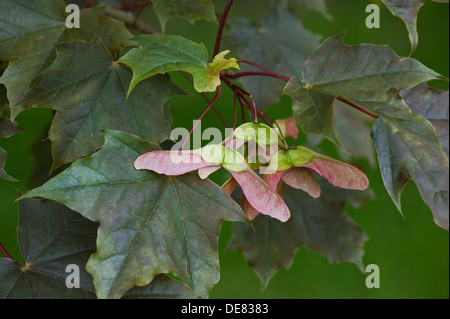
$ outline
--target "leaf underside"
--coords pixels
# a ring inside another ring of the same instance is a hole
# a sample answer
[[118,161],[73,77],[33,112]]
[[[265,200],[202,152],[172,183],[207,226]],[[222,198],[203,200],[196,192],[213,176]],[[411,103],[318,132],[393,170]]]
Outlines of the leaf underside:
[[[89,257],[95,250],[95,239],[97,224],[86,219],[62,205],[49,201],[44,201],[32,199],[26,199],[19,202],[19,225],[18,232],[19,244],[24,264],[5,258],[0,258],[0,298],[41,299],[53,298],[66,299],[95,298],[95,292],[90,275],[85,271],[84,267]],[[67,265],[77,265],[80,269],[80,289],[67,289],[66,284],[66,278],[71,273],[66,273]]]
[[413,113],[418,114],[432,123],[436,130],[436,134],[448,158],[449,156],[449,92],[430,88],[427,84],[423,83],[409,90],[402,91],[402,95],[405,101],[411,109]]
[[445,229],[449,230],[449,162],[441,147],[437,148],[438,140],[429,142],[426,138],[429,131],[434,129],[428,121],[422,118],[422,123],[411,122],[407,120],[401,121],[397,119],[387,119],[379,118],[372,129],[372,135],[376,149],[381,172],[385,186],[397,207],[401,212],[401,193],[407,181],[412,180],[416,183],[422,198],[432,211],[436,224]]
[[183,71],[189,73],[193,76],[193,85],[197,92],[215,92],[221,83],[219,76],[221,71],[231,68],[239,69],[236,59],[226,59],[225,57],[230,51],[224,51],[216,55],[210,64],[208,51],[203,43],[196,43],[183,37],[175,35],[142,35],[136,37],[128,43],[131,46],[136,46],[119,59],[119,62],[125,64],[131,68],[133,72],[133,77],[128,92],[129,95],[137,84],[143,80],[158,74],[163,74],[175,71]]

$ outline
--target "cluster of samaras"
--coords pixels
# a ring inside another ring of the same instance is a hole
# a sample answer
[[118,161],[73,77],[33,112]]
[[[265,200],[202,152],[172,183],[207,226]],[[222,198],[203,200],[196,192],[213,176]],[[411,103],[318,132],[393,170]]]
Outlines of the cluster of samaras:
[[220,144],[216,145],[209,145],[196,150],[185,150],[153,151],[140,156],[135,162],[135,169],[144,169],[170,176],[177,176],[198,170],[199,176],[203,179],[222,167],[230,172],[232,177],[221,187],[231,195],[238,184],[242,188],[243,196],[241,204],[250,220],[254,219],[259,213],[270,216],[284,222],[290,218],[290,211],[283,199],[283,182],[292,187],[306,192],[311,196],[316,198],[320,196],[321,190],[319,184],[313,174],[317,174],[322,176],[335,186],[347,189],[363,190],[368,188],[369,182],[362,169],[356,165],[339,161],[320,154],[301,146],[286,148],[278,136],[297,136],[299,132],[293,119],[278,121],[278,129],[271,128],[264,124],[247,123],[234,130],[232,135]]

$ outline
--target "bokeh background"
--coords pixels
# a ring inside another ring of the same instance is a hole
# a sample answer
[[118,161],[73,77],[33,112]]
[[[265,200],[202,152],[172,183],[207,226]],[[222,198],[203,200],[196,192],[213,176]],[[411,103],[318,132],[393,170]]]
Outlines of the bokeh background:
[[[381,288],[368,290],[365,285],[366,274],[362,273],[355,265],[347,263],[332,266],[325,257],[304,248],[300,248],[290,269],[281,269],[263,292],[257,275],[247,264],[241,253],[227,250],[226,247],[231,235],[232,223],[224,223],[219,243],[221,267],[221,280],[212,293],[211,298],[422,298],[449,298],[449,233],[434,224],[430,210],[423,202],[413,181],[408,183],[403,193],[402,202],[405,217],[401,216],[384,188],[378,166],[371,167],[366,160],[354,159],[368,168],[367,172],[376,198],[358,210],[348,206],[349,215],[367,232],[369,239],[365,246],[364,264],[378,264],[381,271]],[[25,192],[31,188],[39,185],[49,177],[50,143],[46,139],[53,112],[47,109],[34,109],[22,113],[16,120],[24,131],[8,139],[0,139],[0,146],[9,152],[4,170],[21,181],[16,183],[0,180],[0,240],[16,260],[21,258],[17,243],[17,230],[18,216],[16,199],[18,191]],[[402,21],[391,14],[379,1],[357,0],[327,0],[328,9],[334,20],[329,21],[317,12],[307,10],[296,12],[305,27],[318,34],[324,39],[341,32],[347,31],[344,41],[348,44],[372,43],[377,44],[387,44],[401,56],[408,56],[410,48],[407,31]],[[432,69],[449,77],[449,5],[427,1],[418,17],[419,45],[413,57]],[[166,28],[167,34],[179,34],[198,42],[204,42],[211,52],[214,44],[217,25],[199,20],[194,26],[176,18],[169,21]],[[200,97],[193,96],[172,99],[173,126],[191,128],[193,119],[203,111],[206,102]],[[231,18],[246,17],[259,22],[267,10],[269,1],[253,0],[237,0],[230,14]],[[381,10],[381,29],[367,29],[365,25],[365,7],[371,3],[379,3]],[[270,115],[282,118],[290,115],[290,99],[282,98],[280,102],[269,109]],[[225,94],[218,102],[217,106],[232,123],[232,95],[225,89]],[[209,126],[224,127],[212,111],[204,118],[203,129]],[[337,151],[331,143],[324,142],[320,146],[328,155],[337,156]],[[145,10],[142,17],[158,28],[157,20],[151,10]],[[173,76],[175,83],[193,93],[183,77]],[[448,82],[430,82],[435,87],[448,90]],[[225,7],[226,0],[213,0],[219,12]],[[218,173],[213,178],[218,184],[226,180],[226,174]]]

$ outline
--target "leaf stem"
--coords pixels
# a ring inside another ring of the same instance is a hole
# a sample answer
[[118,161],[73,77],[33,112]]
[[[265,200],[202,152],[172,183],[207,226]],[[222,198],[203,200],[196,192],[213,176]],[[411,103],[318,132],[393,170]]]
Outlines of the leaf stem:
[[342,97],[339,97],[336,99],[360,111],[361,112],[365,113],[365,114],[370,116],[376,119],[378,119],[380,116],[373,113],[352,102]]
[[[274,129],[274,126],[266,119],[269,119],[277,126],[278,130],[278,137],[285,147],[286,148],[288,147],[284,135],[281,130],[278,124],[273,118],[266,114],[258,110],[256,106],[252,95],[245,90],[234,84],[230,81],[224,73],[222,73],[221,78],[233,92],[236,100],[236,96],[241,106],[243,121],[246,122],[245,116],[244,107],[247,107],[252,113],[252,122],[257,123],[258,117],[262,119],[267,125]],[[247,98],[247,95],[251,99],[251,103]],[[235,109],[236,111],[236,104]]]
[[11,255],[10,255],[1,243],[0,244],[0,250],[6,258],[13,260],[14,260]]
[[[223,74],[221,74],[221,78],[237,96],[240,104],[241,104],[241,107],[247,107],[252,113],[252,121],[253,123],[257,123],[257,119],[261,112],[259,112],[256,106],[253,98],[252,95],[245,90],[236,85],[235,85]],[[253,101],[251,102],[247,99],[247,95]],[[243,119],[245,116],[245,114],[243,110]],[[246,122],[245,119],[244,122]]]
[[289,82],[290,78],[285,76],[283,76],[262,66],[256,63],[247,60],[243,60],[241,59],[237,61],[239,62],[251,65],[262,70],[266,72],[272,76],[280,79],[286,82]]
[[189,141],[190,137],[198,125],[206,114],[214,104],[219,98],[220,97],[222,93],[222,89],[220,85],[219,87],[218,85],[215,97],[213,99],[208,105],[195,123],[184,142],[181,148],[181,150],[183,150],[187,142]]
[[222,15],[218,31],[216,40],[214,52],[213,57],[217,55],[219,53],[220,49],[221,41],[224,28],[227,17],[232,5],[234,1],[235,0],[229,0]]
[[242,100],[241,101],[241,97],[235,92],[239,101],[241,108],[241,112],[243,123],[246,123],[247,122],[246,117],[245,111],[245,107]]
[[279,76],[276,76],[273,74],[265,72],[241,72],[233,74],[229,74],[226,76],[230,79],[235,79],[248,76],[264,76],[276,78],[279,78]]

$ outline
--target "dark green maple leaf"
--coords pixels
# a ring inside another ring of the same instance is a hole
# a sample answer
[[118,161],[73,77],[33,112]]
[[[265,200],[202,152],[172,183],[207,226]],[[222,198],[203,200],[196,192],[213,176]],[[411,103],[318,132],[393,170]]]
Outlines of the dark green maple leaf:
[[372,197],[371,192],[359,192],[340,189],[332,186],[327,183],[321,183],[322,193],[321,198],[315,199],[304,192],[286,186],[285,193],[285,200],[292,214],[290,219],[286,223],[282,223],[276,220],[263,215],[258,216],[253,222],[254,229],[242,224],[234,225],[233,235],[228,248],[235,250],[242,251],[248,263],[256,272],[260,278],[264,287],[266,287],[270,279],[282,267],[290,268],[296,252],[302,245],[309,249],[319,252],[328,258],[331,263],[346,262],[353,262],[363,269],[362,258],[364,251],[363,247],[367,238],[365,234],[347,215],[345,211],[345,206],[347,202],[355,206],[359,206],[365,201]]
[[[19,244],[24,262],[24,264],[5,258],[0,258],[0,298],[37,299],[96,298],[92,277],[87,273],[85,266],[91,253],[95,251],[98,224],[90,221],[77,213],[60,204],[47,200],[25,199],[19,202]],[[171,279],[164,275],[159,275],[148,285],[144,287],[136,287],[130,290],[124,297],[137,299],[188,298],[198,298],[195,294],[182,283]],[[77,265],[79,269],[80,281],[80,288],[66,288],[66,280],[70,273],[65,271],[68,265]]]
[[185,19],[192,24],[196,21],[202,19],[208,21],[217,23],[214,4],[209,0],[152,0],[155,12],[157,13],[164,34],[166,22],[173,17],[179,17]]
[[[269,10],[266,16],[260,24],[256,24],[247,19],[237,19],[233,21],[231,28],[224,38],[225,46],[230,49],[241,58],[257,63],[286,76],[300,76],[302,66],[319,43],[319,37],[304,28],[301,23],[295,16],[280,5]],[[252,78],[239,79],[254,97],[258,107],[262,109],[275,103],[279,100],[283,82],[278,79],[264,77]],[[242,71],[255,71],[252,67],[242,65]]]
[[65,27],[66,17],[64,0],[35,0],[31,1],[25,0],[1,0],[0,5],[0,60],[10,61],[8,67],[0,79],[3,84],[7,87],[9,100],[11,105],[13,118],[22,110],[18,104],[21,98],[30,86],[35,77],[50,64],[54,56],[54,44],[66,42],[76,39],[90,42],[98,37],[102,38],[109,50],[116,51],[124,41],[131,38],[132,34],[128,31],[122,22],[105,16],[104,12],[107,7],[96,7],[80,11],[80,29],[70,29]]
[[57,57],[53,64],[38,77],[32,87],[24,97],[21,103],[24,107],[51,107],[57,111],[49,134],[52,144],[54,162],[53,168],[91,154],[103,144],[103,136],[98,130],[105,129],[114,129],[126,131],[138,135],[143,139],[159,143],[170,137],[170,127],[164,117],[163,106],[171,96],[184,94],[176,86],[172,84],[168,77],[158,76],[142,82],[130,97],[126,100],[126,92],[131,79],[131,74],[117,63],[100,40],[88,43],[77,41],[57,46]]
[[433,79],[445,79],[444,77],[427,68],[416,60],[409,58],[399,58],[388,46],[379,46],[367,44],[352,46],[347,46],[342,42],[343,34],[339,34],[327,40],[318,48],[304,65],[302,79],[293,77],[284,89],[284,93],[294,98],[294,116],[297,122],[306,133],[321,135],[340,145],[333,123],[333,102],[337,99],[348,101],[381,116],[385,116],[402,118],[411,117],[411,111],[399,94],[400,90],[413,87],[420,83]]
[[208,180],[201,180],[194,173],[175,178],[156,174],[149,171],[136,171],[133,164],[137,157],[149,151],[157,149],[156,145],[145,143],[135,136],[115,131],[105,131],[105,144],[100,151],[88,158],[77,161],[68,169],[42,186],[27,193],[23,197],[45,197],[62,203],[91,220],[100,222],[97,243],[97,252],[92,255],[87,265],[88,272],[93,276],[97,294],[101,298],[119,298],[133,286],[146,286],[156,275],[169,272],[180,278],[200,296],[207,297],[211,289],[219,280],[219,264],[217,248],[217,242],[222,220],[239,221],[247,220],[238,205],[219,187]]
[[436,129],[436,134],[448,158],[449,152],[449,92],[431,88],[427,84],[423,83],[409,90],[402,91],[402,95],[405,101],[411,109],[413,113],[420,115],[430,121]]
[[[407,27],[411,44],[411,55],[417,47],[419,39],[418,40],[417,23],[417,16],[419,11],[426,1],[427,0],[382,0],[392,13],[393,15],[397,16],[403,20]],[[448,0],[432,0],[435,2],[448,3]]]
[[[96,298],[91,276],[83,269],[89,257],[95,250],[95,236],[98,225],[86,219],[62,205],[53,202],[30,199],[26,199],[19,202],[19,225],[18,232],[19,244],[24,264],[5,258],[0,258],[0,298],[27,299],[34,298],[39,299]],[[70,273],[66,273],[67,265],[77,265],[80,270],[80,289],[67,289],[66,280]]]
[[376,149],[381,172],[385,186],[397,207],[401,212],[401,193],[407,181],[414,180],[422,197],[433,213],[435,222],[442,228],[449,229],[449,162],[436,137],[431,137],[429,133],[434,131],[434,127],[426,119],[408,118],[401,119],[384,117],[377,120],[372,130],[372,135]]
[[227,59],[225,57],[230,51],[224,51],[216,55],[211,63],[209,62],[208,51],[203,43],[196,43],[180,36],[168,35],[140,35],[128,43],[135,47],[128,52],[118,61],[129,66],[133,71],[133,78],[128,93],[129,95],[136,85],[143,80],[159,74],[176,71],[184,71],[190,73],[193,77],[194,88],[199,92],[215,92],[221,83],[219,76],[221,71],[232,68],[240,69],[235,58]]

